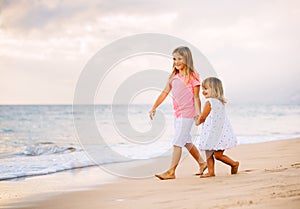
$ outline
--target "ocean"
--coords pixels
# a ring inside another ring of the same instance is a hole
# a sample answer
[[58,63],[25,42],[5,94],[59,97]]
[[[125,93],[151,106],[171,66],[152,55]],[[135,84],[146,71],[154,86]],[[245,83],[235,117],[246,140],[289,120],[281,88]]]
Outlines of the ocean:
[[[87,139],[80,135],[74,124],[74,118],[87,118],[86,111],[73,112],[73,105],[0,105],[0,180],[19,180],[29,176],[44,175],[69,170],[104,164],[108,164],[129,161],[148,159],[171,155],[173,127],[173,111],[171,105],[164,105],[159,108],[165,118],[165,123],[159,124],[163,131],[157,134],[145,136],[156,121],[150,121],[148,114],[151,105],[145,105],[115,106],[113,112],[111,105],[94,105],[94,118],[98,131],[103,140],[96,142],[99,147],[99,153],[103,156],[95,162],[86,150],[85,143]],[[299,125],[300,121],[300,105],[229,105],[225,108],[231,122],[239,144],[248,144],[300,137]],[[136,136],[127,137],[125,133],[128,127],[136,131]],[[193,127],[193,136],[198,135],[202,127]],[[113,150],[118,156],[111,155],[106,150]],[[89,125],[84,130],[89,133]]]

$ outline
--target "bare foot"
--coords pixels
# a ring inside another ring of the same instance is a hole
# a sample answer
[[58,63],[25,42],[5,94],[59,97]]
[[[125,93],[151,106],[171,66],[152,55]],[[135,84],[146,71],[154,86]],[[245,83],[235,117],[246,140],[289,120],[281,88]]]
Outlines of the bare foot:
[[207,173],[208,174],[201,175],[200,178],[204,178],[213,177],[215,176],[215,174],[211,174]]
[[205,162],[201,164],[200,165],[200,171],[199,172],[201,176],[203,173],[207,168],[207,163]]
[[200,166],[199,173],[195,173],[194,175],[202,175],[203,173],[207,168],[207,163],[205,162],[203,163],[201,163]]
[[159,178],[161,180],[175,179],[175,177],[176,179],[175,174],[170,174],[167,170],[167,172],[160,174],[155,174],[155,177]]
[[235,166],[232,166],[231,169],[231,174],[237,174],[239,165],[239,162],[237,161]]

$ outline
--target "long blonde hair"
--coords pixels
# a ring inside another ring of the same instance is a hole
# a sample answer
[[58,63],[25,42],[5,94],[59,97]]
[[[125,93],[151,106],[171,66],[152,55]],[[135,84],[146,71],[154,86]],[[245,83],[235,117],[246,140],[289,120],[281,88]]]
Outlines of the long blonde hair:
[[[171,53],[173,54],[178,53],[181,57],[182,55],[185,65],[184,74],[186,83],[188,83],[190,80],[192,75],[196,80],[200,81],[199,80],[199,78],[196,72],[195,71],[193,61],[192,54],[189,48],[185,46],[181,46],[177,48]],[[179,72],[175,67],[174,63],[173,62],[172,72],[170,76],[170,80],[172,78]]]
[[221,80],[215,77],[209,77],[205,79],[204,79],[202,83],[202,86],[206,88],[211,88],[211,97],[214,98],[218,99],[220,101],[224,104],[227,102],[225,98],[224,97],[224,92],[222,82]]

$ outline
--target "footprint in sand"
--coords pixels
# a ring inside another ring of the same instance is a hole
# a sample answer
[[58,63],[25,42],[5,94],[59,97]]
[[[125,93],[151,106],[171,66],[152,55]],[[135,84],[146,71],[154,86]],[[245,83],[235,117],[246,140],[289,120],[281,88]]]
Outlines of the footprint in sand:
[[264,169],[265,172],[281,172],[288,169],[289,168],[276,168],[272,169]]
[[300,163],[295,163],[290,165],[292,166],[290,167],[296,168],[300,168]]
[[241,170],[237,173],[248,173],[253,172],[257,169],[244,169],[246,170]]
[[254,171],[253,169],[246,169],[241,172],[246,172],[246,173]]

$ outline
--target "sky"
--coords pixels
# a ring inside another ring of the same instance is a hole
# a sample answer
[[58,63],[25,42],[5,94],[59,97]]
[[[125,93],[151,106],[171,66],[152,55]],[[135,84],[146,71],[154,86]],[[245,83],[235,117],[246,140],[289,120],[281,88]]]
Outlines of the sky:
[[[242,1],[234,0],[187,1],[155,0],[150,1],[138,0],[102,0],[98,1],[90,0],[65,1],[61,0],[0,0],[0,104],[72,104],[76,85],[82,71],[91,58],[102,48],[123,37],[143,33],[156,33],[167,34],[185,40],[198,48],[209,61],[223,82],[225,90],[225,95],[232,104],[300,104],[300,89],[299,85],[300,65],[299,59],[300,49],[300,0],[246,0]],[[153,67],[171,71],[171,61],[166,58],[145,56],[125,61],[118,66],[123,79],[133,73],[129,70],[134,66],[141,70]],[[115,92],[110,90],[120,84],[111,76],[102,87],[101,95],[97,95],[97,102],[102,103],[111,103],[110,97]],[[158,92],[142,97],[136,102],[152,103]]]

